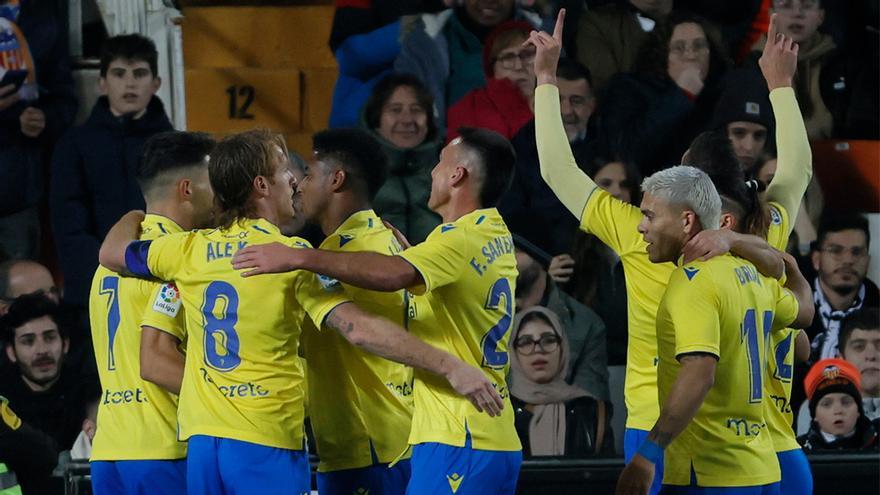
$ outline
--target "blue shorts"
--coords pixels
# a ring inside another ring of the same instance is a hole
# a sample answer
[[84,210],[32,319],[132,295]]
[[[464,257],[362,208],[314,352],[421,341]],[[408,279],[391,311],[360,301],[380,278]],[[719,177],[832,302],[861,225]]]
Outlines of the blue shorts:
[[811,469],[808,461],[804,453],[800,448],[777,453],[781,471],[780,495],[790,495],[813,494],[813,479]]
[[95,495],[116,495],[120,494],[133,495],[169,495],[186,493],[186,477],[187,463],[185,459],[179,460],[137,460],[115,461],[96,461],[90,463],[92,490]]
[[365,493],[387,495],[404,495],[411,476],[411,465],[409,459],[397,462],[392,468],[385,464],[379,464],[362,468],[335,471],[317,474],[318,494],[323,495],[350,495],[356,493]]
[[695,473],[692,468],[691,473],[691,486],[681,486],[663,485],[661,494],[664,495],[780,495],[780,486],[779,482],[770,484],[757,486],[735,487],[698,487]]
[[[626,428],[624,438],[624,457],[625,463],[629,463],[643,442],[648,437],[649,431]],[[662,485],[663,475],[663,459],[655,465],[655,476],[649,495],[657,495],[660,491]]]
[[456,495],[511,495],[515,493],[522,459],[522,451],[492,451],[471,449],[469,437],[465,447],[457,447],[436,443],[425,443],[414,446],[411,460],[412,468],[412,476],[406,491],[407,495],[448,495],[452,493]]
[[310,469],[307,452],[303,450],[292,450],[266,446],[232,439],[197,435],[189,438],[187,464],[187,489],[190,495],[215,494],[275,494],[294,495],[309,494],[311,490]]

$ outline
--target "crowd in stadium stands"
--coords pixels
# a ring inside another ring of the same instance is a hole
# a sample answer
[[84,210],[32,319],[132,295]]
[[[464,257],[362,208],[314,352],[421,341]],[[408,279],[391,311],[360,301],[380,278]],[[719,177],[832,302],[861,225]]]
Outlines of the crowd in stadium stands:
[[[777,172],[777,117],[759,65],[771,12],[777,14],[779,30],[799,44],[793,87],[809,139],[880,139],[878,74],[877,3],[868,1],[786,0],[711,1],[689,0],[484,1],[480,0],[338,1],[329,42],[340,68],[328,124],[331,128],[360,127],[375,139],[388,157],[388,176],[372,203],[377,213],[414,245],[424,240],[441,220],[427,205],[439,151],[465,127],[486,127],[510,139],[517,154],[513,183],[497,206],[514,236],[519,273],[516,290],[517,315],[510,336],[511,390],[516,426],[526,456],[616,456],[611,418],[628,412],[612,407],[608,366],[626,366],[628,326],[626,278],[622,258],[585,228],[543,180],[536,140],[536,47],[526,42],[531,30],[552,27],[558,8],[568,7],[563,55],[557,70],[561,118],[577,165],[618,201],[639,205],[641,178],[683,161],[695,138],[711,130],[732,148],[743,176],[763,192]],[[0,135],[0,329],[5,351],[0,354],[0,461],[14,470],[27,493],[47,493],[44,481],[61,451],[87,452],[96,427],[94,409],[101,397],[88,325],[87,304],[103,238],[122,215],[146,205],[136,176],[145,141],[173,127],[156,93],[160,85],[154,44],[138,34],[108,38],[99,66],[101,95],[84,124],[71,127],[77,106],[67,53],[67,35],[52,2],[0,0]],[[794,365],[790,402],[799,441],[807,451],[878,448],[880,424],[880,292],[867,276],[871,253],[867,219],[852,209],[826,210],[816,174],[797,203],[788,247],[813,287],[815,317],[806,334],[810,341],[809,357]],[[313,226],[306,237],[319,243],[322,236]],[[56,277],[36,259],[59,269]],[[304,226],[285,228],[290,235]]]

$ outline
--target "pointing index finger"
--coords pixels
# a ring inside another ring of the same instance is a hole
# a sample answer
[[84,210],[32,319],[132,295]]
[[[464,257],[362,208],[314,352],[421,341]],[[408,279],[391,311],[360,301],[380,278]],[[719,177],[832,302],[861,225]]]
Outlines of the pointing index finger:
[[564,8],[559,11],[553,33],[553,37],[557,42],[561,43],[562,41],[563,28],[566,11]]
[[777,13],[772,13],[770,19],[767,37],[767,42],[770,43],[775,44],[777,41],[776,37],[778,32],[777,22]]

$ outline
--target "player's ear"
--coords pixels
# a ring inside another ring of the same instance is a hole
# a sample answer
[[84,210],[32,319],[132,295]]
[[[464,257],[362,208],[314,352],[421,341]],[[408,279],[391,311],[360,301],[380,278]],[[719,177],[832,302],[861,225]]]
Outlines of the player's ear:
[[454,172],[450,179],[450,185],[454,187],[461,183],[464,179],[468,177],[470,171],[465,167],[460,165],[455,167]]
[[732,214],[728,213],[722,213],[720,227],[721,229],[734,231],[736,227],[736,218]]
[[178,181],[177,188],[178,197],[183,200],[190,200],[192,196],[192,180],[184,178]]
[[258,174],[253,181],[253,187],[254,189],[260,197],[265,197],[269,196],[269,181],[264,177]]
[[695,229],[696,224],[698,220],[695,213],[692,211],[686,210],[682,212],[682,218],[681,216],[683,230],[684,234],[689,235],[693,233]]
[[347,178],[347,172],[343,169],[338,169],[333,172],[332,176],[331,187],[334,192],[338,191],[345,185]]

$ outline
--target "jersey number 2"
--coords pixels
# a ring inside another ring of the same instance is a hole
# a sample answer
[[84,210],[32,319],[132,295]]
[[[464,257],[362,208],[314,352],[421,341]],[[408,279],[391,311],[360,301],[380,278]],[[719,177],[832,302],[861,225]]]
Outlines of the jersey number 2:
[[[512,320],[513,300],[512,291],[508,279],[500,278],[491,286],[485,309],[494,310],[499,308],[502,298],[504,299],[504,313],[499,321],[484,335],[481,345],[483,353],[483,367],[500,368],[507,364],[509,359],[506,342],[503,340],[510,328]],[[499,343],[503,343],[503,347],[499,350]]]
[[239,338],[235,329],[239,300],[237,292],[231,284],[221,281],[214,281],[209,284],[205,292],[205,297],[202,312],[205,320],[204,329],[204,357],[207,364],[218,371],[227,372],[236,368],[241,362],[239,355]]

